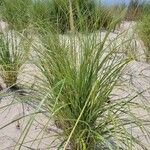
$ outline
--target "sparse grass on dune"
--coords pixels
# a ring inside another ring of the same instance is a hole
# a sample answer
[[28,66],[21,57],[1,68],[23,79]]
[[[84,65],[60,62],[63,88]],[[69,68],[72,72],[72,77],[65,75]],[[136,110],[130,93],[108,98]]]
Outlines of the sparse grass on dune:
[[142,12],[142,16],[138,23],[137,31],[139,35],[139,36],[142,40],[144,43],[145,47],[145,51],[146,61],[149,62],[150,62],[150,4],[148,3],[146,3],[143,8]]
[[130,2],[128,6],[127,7],[127,12],[125,18],[125,20],[131,21],[135,21],[139,20],[141,16],[141,12],[143,8],[144,3],[142,2],[144,1],[136,0],[130,0]]
[[5,83],[8,88],[11,87],[16,86],[18,74],[20,73],[22,65],[27,61],[29,54],[30,46],[29,41],[25,40],[24,37],[20,36],[20,38],[18,33],[18,35],[12,31],[10,32],[5,34],[1,33],[0,36],[0,74]]

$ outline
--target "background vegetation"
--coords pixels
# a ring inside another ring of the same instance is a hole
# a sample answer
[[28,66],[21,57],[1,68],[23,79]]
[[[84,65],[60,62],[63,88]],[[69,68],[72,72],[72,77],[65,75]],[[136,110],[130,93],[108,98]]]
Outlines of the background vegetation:
[[145,47],[146,47],[145,51],[146,61],[149,62],[150,58],[150,5],[149,3],[145,3],[147,4],[144,4],[143,9],[141,13],[142,13],[141,19],[139,20],[138,27],[138,32],[140,37],[144,43]]
[[32,1],[28,0],[4,0],[2,10],[2,17],[3,21],[6,21],[8,23],[11,28],[16,30],[21,31],[27,28],[28,28],[30,22],[30,18],[29,14],[30,2]]
[[[65,0],[55,0],[51,1],[47,0],[35,0],[33,1],[29,0],[25,1],[21,0],[14,1],[16,0],[4,0],[4,3],[2,13],[2,19],[7,22],[8,22],[11,27],[17,29],[15,30],[21,31],[26,28],[27,28],[31,25],[32,25],[36,27],[41,26],[44,30],[46,26],[49,26],[50,30],[56,31],[57,29],[61,33],[69,32],[73,28],[77,31],[91,31],[100,29],[100,27],[107,29],[113,20],[113,16],[111,11],[106,7],[101,4],[97,4],[92,0],[85,1],[85,0],[79,1],[81,0],[75,0],[71,1]],[[84,21],[85,27],[82,26],[82,25]],[[72,19],[71,23],[69,20],[72,18]]]
[[143,9],[144,2],[139,0],[131,0],[127,8],[127,11],[125,19],[129,21],[131,20],[132,21],[136,21],[140,19],[142,9]]

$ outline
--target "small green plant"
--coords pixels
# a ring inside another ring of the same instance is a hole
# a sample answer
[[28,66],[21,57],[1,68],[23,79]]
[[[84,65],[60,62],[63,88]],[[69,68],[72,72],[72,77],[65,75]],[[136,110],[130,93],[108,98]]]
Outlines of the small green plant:
[[16,35],[12,30],[12,32],[4,34],[2,32],[0,35],[0,75],[4,81],[7,87],[14,87],[16,86],[18,74],[20,73],[22,65],[27,61],[29,55],[30,45],[23,37],[18,34]]

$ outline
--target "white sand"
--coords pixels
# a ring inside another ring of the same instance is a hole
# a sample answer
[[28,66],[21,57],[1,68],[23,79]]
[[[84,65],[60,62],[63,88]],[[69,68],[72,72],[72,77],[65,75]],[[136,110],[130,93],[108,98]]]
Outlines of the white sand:
[[1,20],[0,21],[0,33],[2,31],[6,31],[8,28],[8,24],[5,22]]

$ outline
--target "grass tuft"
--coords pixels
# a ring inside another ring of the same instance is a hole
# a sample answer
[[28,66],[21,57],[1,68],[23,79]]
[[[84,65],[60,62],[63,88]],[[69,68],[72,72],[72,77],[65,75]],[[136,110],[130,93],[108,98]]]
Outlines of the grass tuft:
[[[131,107],[141,107],[133,102],[134,98],[123,99],[119,99],[116,101],[110,101],[110,97],[112,96],[112,92],[118,82],[122,70],[131,59],[125,59],[122,55],[118,57],[116,47],[111,45],[110,47],[104,48],[104,43],[108,40],[108,36],[112,30],[111,28],[106,34],[104,39],[99,41],[97,39],[98,33],[94,33],[86,35],[80,34],[70,34],[65,36],[61,36],[58,34],[52,34],[50,33],[42,36],[43,44],[45,48],[43,51],[39,50],[38,52],[39,60],[36,65],[38,66],[46,80],[42,79],[42,85],[38,87],[39,91],[36,100],[41,99],[49,92],[48,96],[43,106],[47,111],[49,115],[53,117],[56,127],[64,131],[59,136],[63,137],[64,141],[60,145],[64,150],[68,148],[75,150],[110,149],[129,149],[134,147],[137,145],[142,149],[146,148],[131,131],[135,128],[128,130],[128,127],[134,127],[143,130],[145,121],[140,118],[133,113],[132,114]],[[138,123],[142,121],[142,125]]]
[[150,60],[150,4],[148,3],[146,3],[143,8],[142,12],[142,16],[138,23],[138,28],[137,26],[138,33],[140,37],[144,43],[145,47],[146,47],[145,51],[146,61],[149,62]]
[[0,75],[3,79],[7,87],[10,87],[15,85],[16,84],[18,75],[21,70],[22,65],[28,60],[29,52],[30,48],[30,44],[21,36],[19,38],[19,34],[15,34],[12,30],[11,32],[5,33],[6,34],[2,33],[0,35]]

